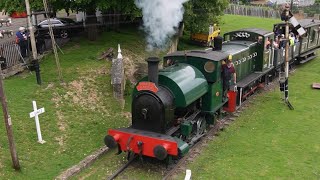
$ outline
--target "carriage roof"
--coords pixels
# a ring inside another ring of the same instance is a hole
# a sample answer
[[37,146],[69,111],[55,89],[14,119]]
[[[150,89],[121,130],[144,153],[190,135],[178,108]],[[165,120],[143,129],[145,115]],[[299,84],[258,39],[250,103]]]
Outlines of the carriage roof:
[[204,59],[215,61],[219,61],[228,57],[228,54],[225,53],[220,51],[204,50],[193,50],[189,51],[177,51],[169,54],[164,57],[166,59],[170,58],[171,57],[181,56],[190,57],[198,57]]
[[[302,20],[298,20],[298,21],[302,27],[306,28],[311,27],[315,25],[320,25],[320,20],[312,19],[300,19]],[[279,23],[274,25],[280,25],[284,26],[286,24],[283,22]]]

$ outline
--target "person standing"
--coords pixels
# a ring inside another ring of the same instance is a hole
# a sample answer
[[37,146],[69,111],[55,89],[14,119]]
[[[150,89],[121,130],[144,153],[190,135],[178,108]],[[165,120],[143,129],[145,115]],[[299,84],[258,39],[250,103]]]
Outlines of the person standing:
[[26,41],[28,40],[27,35],[25,31],[25,28],[24,27],[20,27],[18,32],[16,32],[16,44],[18,44],[20,48],[20,52],[22,57],[25,58],[27,55],[28,42]]
[[[228,58],[228,59],[225,64],[222,65],[223,81],[223,89],[224,95],[226,95],[226,91],[229,90],[231,84],[232,85],[236,85],[236,73],[234,65],[231,58]],[[233,80],[231,83],[231,79],[233,79]]]

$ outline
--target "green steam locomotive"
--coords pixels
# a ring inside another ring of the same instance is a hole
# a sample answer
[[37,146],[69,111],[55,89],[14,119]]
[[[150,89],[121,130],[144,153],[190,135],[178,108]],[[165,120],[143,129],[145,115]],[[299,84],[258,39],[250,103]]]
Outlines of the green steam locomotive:
[[[132,93],[132,126],[127,128],[110,129],[104,140],[106,145],[110,148],[118,147],[119,152],[123,151],[155,158],[162,160],[182,156],[187,153],[190,147],[204,135],[209,124],[213,124],[223,111],[234,112],[244,100],[258,89],[263,87],[276,77],[283,67],[284,61],[284,49],[276,48],[272,45],[275,38],[275,32],[254,28],[234,31],[224,34],[224,42],[221,36],[214,39],[215,48],[204,50],[179,51],[166,55],[163,60],[164,69],[158,70],[159,59],[155,57],[148,58],[148,76],[138,82]],[[303,36],[299,37],[299,41],[290,47],[289,52],[290,64],[304,63],[316,57],[315,52],[320,46],[320,21],[306,19],[299,22],[308,32]],[[223,89],[224,78],[222,70],[223,63],[232,60],[237,76],[237,82],[226,89]],[[279,32],[284,32],[284,24],[275,24],[275,28]],[[294,32],[293,26],[290,31]]]

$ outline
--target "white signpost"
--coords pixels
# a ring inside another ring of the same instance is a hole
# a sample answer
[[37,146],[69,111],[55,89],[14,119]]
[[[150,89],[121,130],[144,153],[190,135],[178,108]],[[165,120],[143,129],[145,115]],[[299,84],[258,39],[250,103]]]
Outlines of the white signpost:
[[42,144],[46,142],[42,139],[42,137],[40,127],[39,119],[38,115],[44,113],[45,111],[45,109],[43,108],[37,109],[36,101],[32,101],[33,105],[33,109],[34,111],[30,113],[30,118],[36,117],[35,118],[36,127],[38,138],[38,142]]

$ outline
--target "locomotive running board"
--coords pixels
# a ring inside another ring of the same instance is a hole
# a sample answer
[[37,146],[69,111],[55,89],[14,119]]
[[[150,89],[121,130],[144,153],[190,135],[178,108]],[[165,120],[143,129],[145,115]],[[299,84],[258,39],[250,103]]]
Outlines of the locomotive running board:
[[303,64],[317,57],[314,55],[312,56],[311,56],[306,59],[299,62],[301,64]]

